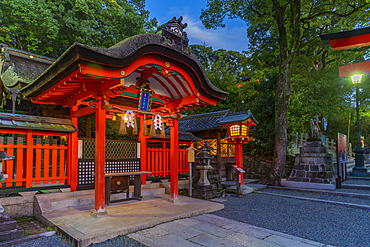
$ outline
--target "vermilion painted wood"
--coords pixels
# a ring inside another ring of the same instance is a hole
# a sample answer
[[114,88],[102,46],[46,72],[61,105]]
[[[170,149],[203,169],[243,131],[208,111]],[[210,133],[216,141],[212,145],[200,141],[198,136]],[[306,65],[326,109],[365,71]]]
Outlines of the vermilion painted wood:
[[340,50],[342,50],[354,48],[366,46],[369,46],[370,44],[370,34],[361,34],[363,35],[359,35],[346,38],[330,40],[331,48],[332,46],[333,51]]
[[77,110],[73,112],[73,118],[77,118],[92,114],[96,113],[96,109],[91,107],[85,107],[79,110]]
[[[123,70],[127,76],[133,72],[139,67],[146,64],[155,64],[159,65],[164,66],[166,61],[157,57],[149,56],[143,56],[137,60],[129,66],[123,69],[122,68],[116,69],[108,69],[100,67],[81,64],[79,65],[83,74],[88,75],[101,77],[112,78],[122,78],[121,71]],[[172,69],[178,72],[184,77],[185,81],[189,87],[193,90],[193,94],[196,95],[199,99],[212,105],[216,105],[217,101],[209,98],[199,93],[199,92],[196,88],[194,83],[191,77],[185,69],[175,64],[171,64],[171,69]],[[189,67],[190,71],[192,71],[197,80],[200,81],[200,79],[196,73]],[[179,106],[174,107],[181,107],[181,105],[177,105]]]
[[[66,146],[65,145],[61,145],[60,149],[59,160],[59,178],[63,176],[64,178],[65,176],[65,156],[66,150],[61,148]],[[61,179],[60,178],[59,183],[63,183],[64,181],[65,180]]]
[[32,131],[28,131],[27,133],[27,137],[26,142],[27,147],[26,154],[27,152],[26,166],[24,167],[26,171],[26,182],[25,184],[26,188],[30,188],[32,184],[33,162],[33,144]]
[[162,146],[163,147],[159,149],[159,154],[158,156],[159,158],[158,165],[159,163],[158,176],[164,176],[163,165],[163,159],[165,144],[165,142],[161,142]]
[[173,127],[170,128],[170,134],[171,138],[170,143],[171,144],[170,149],[170,160],[171,158],[170,166],[171,174],[170,172],[171,177],[170,179],[171,185],[171,189],[170,193],[172,201],[173,200],[177,200],[178,198],[178,173],[179,159],[178,154],[179,156],[178,147],[178,119],[173,119]]
[[[146,128],[146,126],[144,126],[144,116],[139,116],[140,120],[140,127],[139,140],[141,144],[140,147],[141,148],[140,153],[141,171],[148,171],[148,167],[149,168],[147,165],[148,163],[147,144],[147,138],[144,134],[144,128]],[[141,178],[141,182],[143,185],[147,183],[146,182],[147,175],[142,175]]]
[[37,144],[36,142],[35,149],[36,154],[35,161],[35,184],[40,184],[41,176],[41,164],[42,160],[41,155],[42,144],[41,143]]
[[44,184],[48,184],[49,183],[50,173],[50,143],[48,142],[46,143],[45,143],[43,147],[44,149]]
[[339,76],[342,77],[347,77],[352,76],[358,74],[362,74],[369,73],[370,71],[370,61],[364,61],[366,62],[362,62],[348,65],[342,66],[339,67]]
[[[9,178],[11,178],[12,179],[8,181],[6,180],[5,179],[6,183],[6,187],[12,187],[13,185],[13,183],[11,182],[13,179],[13,172],[14,160],[8,160],[10,161],[6,161],[6,173],[7,173]],[[14,154],[14,150],[15,146],[14,143],[14,139],[12,138],[8,138],[7,149],[6,153],[11,156],[15,155]]]
[[95,160],[95,208],[96,212],[105,212],[105,144],[106,122],[106,109],[102,109],[102,100],[98,100],[96,115],[96,134],[95,141],[96,145]]
[[[66,183],[69,185],[71,185],[71,170],[72,156],[72,152],[71,148],[68,148],[67,153],[66,171],[67,179]],[[67,146],[70,147],[72,146],[72,135],[71,133],[68,135]]]
[[55,183],[57,182],[57,160],[58,162],[57,157],[57,148],[58,148],[56,140],[53,140],[52,151],[52,175],[51,179],[52,181],[50,182]]
[[23,138],[20,138],[19,137],[19,141],[17,141],[17,153],[16,175],[16,186],[22,186],[23,176],[21,175],[23,175],[22,171],[24,163],[24,149],[27,147],[23,143]]
[[[71,162],[70,171],[70,179],[71,191],[75,191],[77,190],[78,180],[78,137],[77,132],[73,132],[75,133],[71,133],[71,154],[70,152],[71,157],[70,162]],[[75,112],[78,110],[78,106],[72,106],[70,116],[71,114],[71,120],[76,128],[78,128],[78,119],[77,117],[73,117]],[[104,108],[104,112],[101,114],[104,115],[104,126],[104,141],[103,143],[105,149],[105,113],[106,111]],[[104,158],[104,163],[102,164],[105,164],[105,155]],[[105,190],[103,184],[103,191]]]
[[[243,169],[243,157],[242,144],[238,143],[239,144],[235,144],[235,150],[236,166],[242,169]],[[237,183],[237,171],[235,171],[235,179]],[[243,179],[241,179],[240,184],[243,185]],[[242,174],[241,176],[243,176]]]

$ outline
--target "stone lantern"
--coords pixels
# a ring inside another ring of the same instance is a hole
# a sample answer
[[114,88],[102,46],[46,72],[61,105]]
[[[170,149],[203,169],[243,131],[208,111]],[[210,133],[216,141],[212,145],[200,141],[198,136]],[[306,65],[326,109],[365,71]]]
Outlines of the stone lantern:
[[199,158],[199,163],[196,167],[199,171],[200,176],[199,180],[195,186],[194,187],[193,196],[197,198],[204,199],[209,199],[214,197],[215,193],[215,192],[208,179],[208,174],[207,176],[208,171],[213,169],[213,168],[210,164],[210,160],[214,158],[214,157],[210,152],[214,149],[209,145],[208,141],[206,141],[204,146],[203,147],[198,150],[200,150],[197,156],[198,160]]

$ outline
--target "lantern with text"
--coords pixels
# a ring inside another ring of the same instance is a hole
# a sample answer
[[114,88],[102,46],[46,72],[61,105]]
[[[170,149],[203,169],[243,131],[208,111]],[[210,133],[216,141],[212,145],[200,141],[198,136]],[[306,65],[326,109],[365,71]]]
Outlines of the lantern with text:
[[[250,142],[255,140],[249,136],[249,130],[251,126],[256,126],[258,123],[256,119],[254,118],[252,113],[248,111],[243,111],[245,112],[230,113],[222,120],[218,123],[222,126],[227,126],[228,130],[228,135],[226,139],[229,143],[235,145],[235,156],[236,160],[235,165],[239,168],[243,169],[243,154],[242,145]],[[239,179],[241,186],[243,183],[243,179]],[[237,172],[236,174],[236,181],[237,179]]]

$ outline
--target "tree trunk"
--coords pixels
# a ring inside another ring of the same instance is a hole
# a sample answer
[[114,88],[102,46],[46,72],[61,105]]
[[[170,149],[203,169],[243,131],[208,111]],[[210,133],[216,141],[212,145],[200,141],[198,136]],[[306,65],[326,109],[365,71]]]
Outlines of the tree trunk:
[[[291,68],[299,47],[300,37],[300,8],[301,4],[300,0],[293,0],[289,7],[290,14],[288,34],[287,31],[285,13],[287,6],[281,4],[279,0],[273,0],[274,15],[279,31],[279,37],[280,61],[279,74],[275,94],[275,137],[274,160],[271,168],[266,177],[262,178],[261,182],[270,185],[280,185],[281,179],[284,172],[287,152],[287,144],[288,108],[290,103],[291,85]],[[290,38],[288,43],[288,36]]]

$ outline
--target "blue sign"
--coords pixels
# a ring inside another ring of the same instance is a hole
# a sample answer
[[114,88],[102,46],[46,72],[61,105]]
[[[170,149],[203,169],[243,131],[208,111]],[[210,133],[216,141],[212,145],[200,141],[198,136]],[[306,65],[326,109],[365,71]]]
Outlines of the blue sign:
[[140,95],[139,106],[139,110],[142,111],[150,111],[151,105],[152,98],[151,100],[152,95],[152,91],[148,90],[142,89]]

